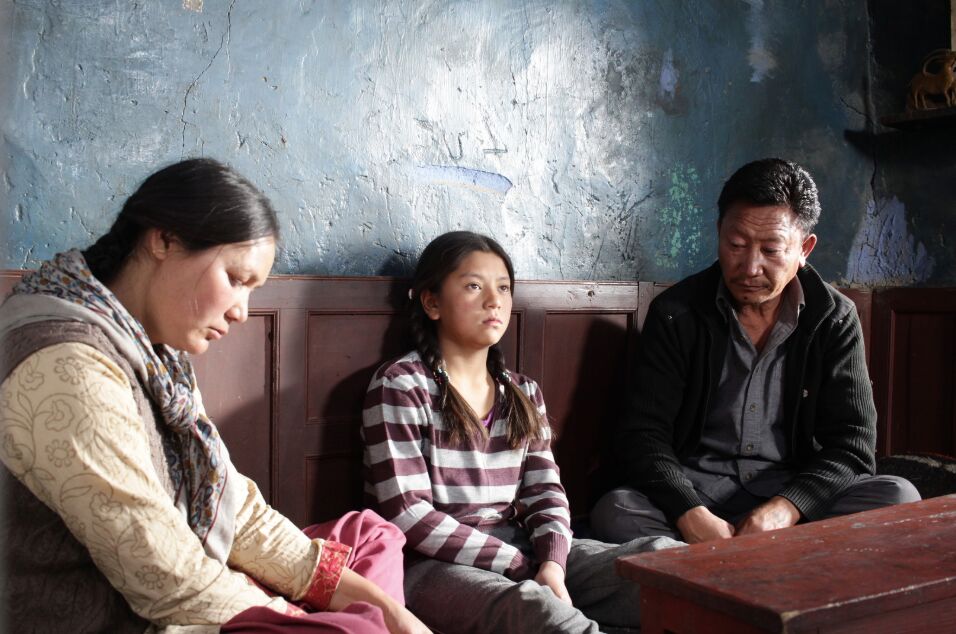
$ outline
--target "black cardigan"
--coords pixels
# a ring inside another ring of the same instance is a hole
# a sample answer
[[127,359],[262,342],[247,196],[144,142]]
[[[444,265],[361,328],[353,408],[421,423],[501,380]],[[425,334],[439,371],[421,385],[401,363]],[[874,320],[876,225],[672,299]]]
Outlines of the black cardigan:
[[[689,479],[683,473],[680,461],[693,453],[700,441],[709,401],[719,381],[730,328],[718,311],[715,300],[721,271],[717,263],[666,290],[651,303],[632,369],[632,384],[627,392],[624,414],[616,429],[614,447],[627,484],[643,492],[672,520],[702,503]],[[806,519],[818,519],[832,500],[860,474],[873,474],[875,465],[876,413],[866,366],[862,331],[854,303],[824,281],[809,264],[798,272],[806,303],[794,333],[786,341],[784,413],[790,432],[790,457],[798,473],[779,494],[792,502]]]

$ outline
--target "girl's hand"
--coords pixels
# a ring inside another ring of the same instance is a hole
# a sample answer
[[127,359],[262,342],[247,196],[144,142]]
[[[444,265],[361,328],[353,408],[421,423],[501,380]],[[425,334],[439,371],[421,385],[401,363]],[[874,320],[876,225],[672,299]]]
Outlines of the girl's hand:
[[545,561],[541,565],[534,579],[539,584],[550,588],[558,599],[572,606],[572,601],[568,592],[565,586],[565,571],[560,565],[553,561]]

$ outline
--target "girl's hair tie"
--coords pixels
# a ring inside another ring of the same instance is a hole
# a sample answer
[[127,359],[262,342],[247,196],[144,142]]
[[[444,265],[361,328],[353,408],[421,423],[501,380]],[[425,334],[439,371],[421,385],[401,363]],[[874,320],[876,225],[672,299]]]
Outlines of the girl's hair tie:
[[435,377],[438,383],[448,383],[450,379],[447,372],[443,366],[436,367],[434,370]]

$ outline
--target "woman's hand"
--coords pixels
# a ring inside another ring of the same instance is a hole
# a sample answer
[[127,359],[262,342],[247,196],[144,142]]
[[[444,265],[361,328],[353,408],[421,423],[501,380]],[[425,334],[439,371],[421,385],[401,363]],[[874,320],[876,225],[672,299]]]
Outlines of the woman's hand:
[[416,617],[406,608],[392,600],[392,606],[388,609],[383,609],[386,624],[391,634],[430,634],[430,630]]
[[430,630],[416,617],[402,605],[373,583],[352,570],[345,568],[329,604],[329,609],[333,611],[340,611],[354,602],[363,601],[379,607],[383,613],[386,625],[391,634],[430,634]]
[[565,571],[560,565],[553,561],[545,561],[541,565],[534,579],[539,584],[550,588],[558,599],[572,606],[572,601],[565,585]]

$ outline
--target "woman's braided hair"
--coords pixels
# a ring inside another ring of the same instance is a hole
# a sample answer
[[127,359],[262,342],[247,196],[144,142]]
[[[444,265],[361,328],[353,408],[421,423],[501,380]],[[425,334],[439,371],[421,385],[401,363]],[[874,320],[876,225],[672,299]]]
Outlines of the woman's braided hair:
[[[468,231],[455,231],[443,234],[432,241],[424,250],[418,262],[412,284],[409,307],[409,319],[412,341],[422,360],[432,373],[441,393],[440,408],[449,431],[450,441],[453,446],[484,442],[488,432],[479,420],[478,415],[451,384],[442,359],[435,322],[426,315],[420,296],[424,290],[439,295],[444,281],[470,253],[477,251],[491,253],[500,257],[507,269],[512,288],[514,288],[514,270],[510,258],[501,246],[492,238]],[[499,416],[507,417],[509,445],[515,449],[531,439],[541,437],[544,421],[529,397],[513,382],[506,367],[504,355],[499,345],[495,344],[489,348],[487,368],[499,388]]]

